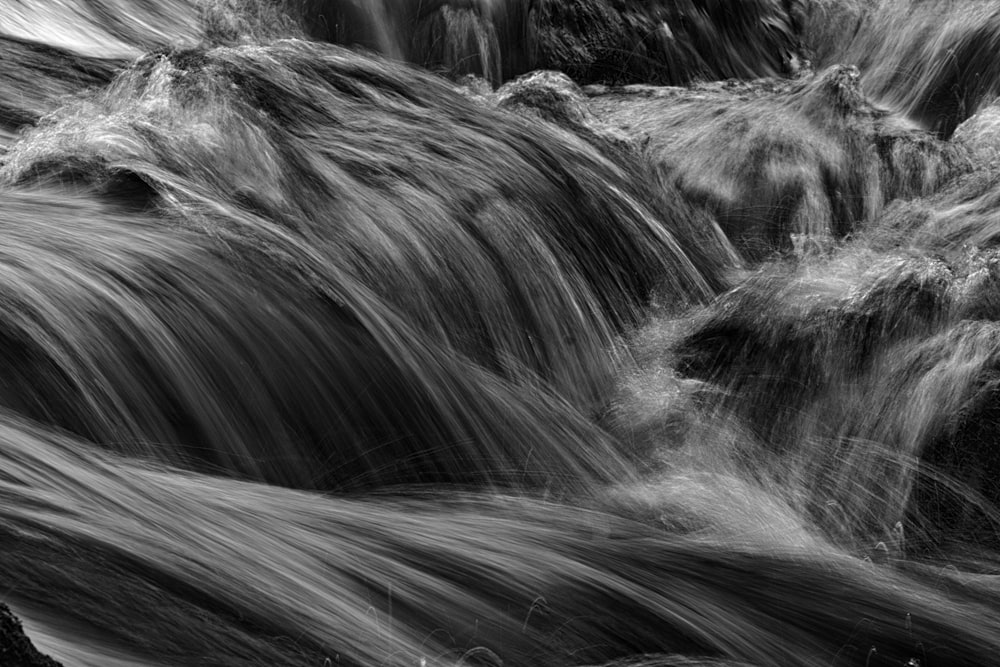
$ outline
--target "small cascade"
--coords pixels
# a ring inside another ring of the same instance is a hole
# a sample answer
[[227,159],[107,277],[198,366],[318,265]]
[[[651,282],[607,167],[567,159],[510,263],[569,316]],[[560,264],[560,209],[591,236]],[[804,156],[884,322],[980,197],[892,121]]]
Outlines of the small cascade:
[[440,71],[453,77],[469,74],[480,76],[497,86],[502,80],[501,50],[497,32],[490,12],[484,12],[476,6],[456,7],[451,4],[446,4],[421,20],[410,43],[411,59],[432,70]]

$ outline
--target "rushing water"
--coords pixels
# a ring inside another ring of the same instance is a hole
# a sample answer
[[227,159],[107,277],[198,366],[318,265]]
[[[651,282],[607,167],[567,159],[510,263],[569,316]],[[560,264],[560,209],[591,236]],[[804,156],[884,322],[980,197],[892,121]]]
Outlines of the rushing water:
[[[0,12],[0,598],[21,618],[35,647],[66,665],[705,665],[987,665],[1000,654],[1000,328],[1000,270],[997,9],[981,1],[756,0],[749,2],[278,0],[16,0]],[[0,609],[0,661],[43,665]]]

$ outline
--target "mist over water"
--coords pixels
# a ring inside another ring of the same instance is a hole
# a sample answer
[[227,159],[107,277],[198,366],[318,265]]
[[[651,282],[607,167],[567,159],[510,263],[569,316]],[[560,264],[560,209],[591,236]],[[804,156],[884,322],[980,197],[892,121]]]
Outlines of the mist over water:
[[1000,655],[1000,328],[997,9],[979,0],[755,0],[751,2],[588,0],[170,0],[23,0],[0,18],[0,664],[13,665],[677,666],[988,666]]

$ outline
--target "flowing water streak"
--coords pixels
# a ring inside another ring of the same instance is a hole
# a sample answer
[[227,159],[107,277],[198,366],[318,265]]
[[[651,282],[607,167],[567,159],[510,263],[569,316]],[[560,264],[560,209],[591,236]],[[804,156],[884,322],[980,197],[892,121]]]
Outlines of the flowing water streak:
[[[877,61],[859,71],[839,65],[797,82],[698,85],[686,94],[726,100],[748,95],[714,122],[710,105],[655,108],[677,90],[631,89],[651,116],[637,134],[623,136],[526,84],[516,104],[484,95],[471,101],[450,83],[373,55],[298,40],[297,21],[318,36],[451,72],[465,65],[501,80],[537,65],[559,64],[582,79],[674,81],[779,72],[797,46],[800,2],[304,2],[284,5],[295,15],[272,22],[276,5],[248,0],[130,4],[93,0],[62,3],[69,20],[26,2],[15,34],[4,33],[5,68],[0,68],[0,591],[44,650],[73,665],[988,665],[1000,652],[997,175],[981,164],[967,175],[960,148],[914,131],[922,107],[956,123],[983,101],[995,83],[988,66],[971,82],[957,81],[941,48],[957,44],[956,61],[991,45],[991,20],[979,31],[959,12],[929,49],[901,48],[931,12],[885,13],[911,6],[888,0],[863,33],[909,58],[906,80],[882,79]],[[739,240],[741,221],[774,242],[744,276],[716,218]],[[797,231],[831,230],[842,237],[828,247],[772,261]],[[989,124],[966,127],[964,142],[986,143]],[[114,57],[119,42],[144,55],[135,61]],[[873,104],[859,79],[897,112]]]

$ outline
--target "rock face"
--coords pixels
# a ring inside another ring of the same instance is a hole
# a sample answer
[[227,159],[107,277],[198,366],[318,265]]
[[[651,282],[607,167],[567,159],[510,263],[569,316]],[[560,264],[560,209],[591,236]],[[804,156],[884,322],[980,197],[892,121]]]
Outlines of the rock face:
[[670,2],[638,2],[634,0],[590,0],[570,3],[559,0],[538,0],[530,11],[527,29],[533,49],[533,67],[561,70],[578,82],[621,84],[634,83],[679,84],[701,79],[750,78],[786,74],[795,70],[802,59],[799,36],[802,28],[802,3],[770,0],[749,0],[736,7],[697,0],[677,0]]
[[7,667],[61,667],[60,663],[40,653],[25,634],[21,622],[4,603],[0,603],[0,665]]

